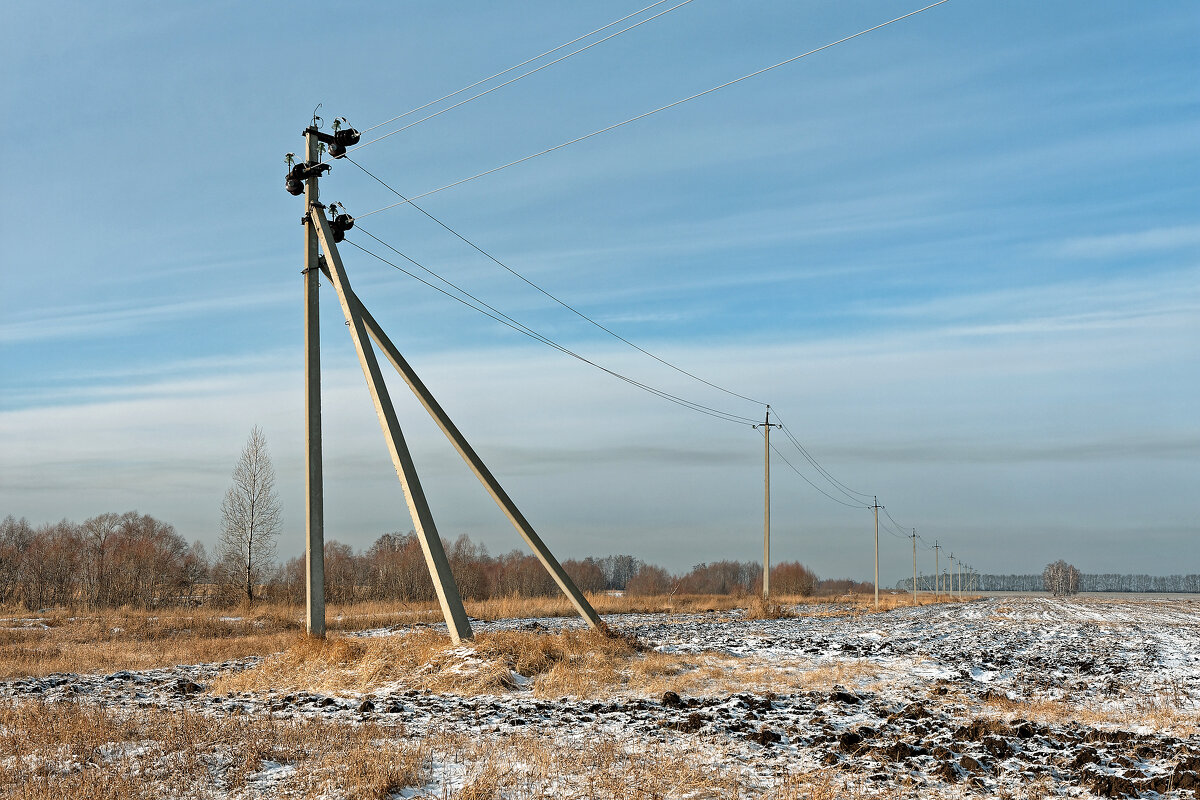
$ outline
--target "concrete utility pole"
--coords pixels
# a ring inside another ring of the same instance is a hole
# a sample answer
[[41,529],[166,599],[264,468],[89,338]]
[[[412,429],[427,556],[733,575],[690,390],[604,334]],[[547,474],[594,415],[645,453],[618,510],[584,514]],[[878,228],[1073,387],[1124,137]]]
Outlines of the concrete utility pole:
[[913,562],[913,605],[917,605],[917,573],[916,550],[916,533],[914,528],[911,538],[912,540]]
[[879,604],[879,590],[878,586],[879,582],[878,557],[879,527],[878,510],[882,507],[878,504],[876,495],[872,507],[874,512],[875,534],[874,555],[875,553],[874,580],[874,605],[876,610],[878,610]]
[[935,552],[934,594],[936,599],[940,594],[941,588],[941,577],[939,559],[940,544],[935,540],[934,548]]
[[770,563],[770,452],[769,435],[771,427],[779,427],[781,425],[770,423],[769,418],[770,406],[767,404],[764,424],[752,426],[762,429],[764,434],[764,545],[763,568],[763,600],[769,599]]
[[[305,356],[306,521],[305,555],[306,569],[306,630],[311,637],[325,636],[322,437],[319,308],[319,245],[316,227],[305,218],[304,294]],[[305,130],[305,163],[316,164],[319,158],[319,143],[315,127]],[[304,191],[306,212],[319,202],[318,172],[306,179]]]
[[316,228],[327,259],[327,265],[354,343],[395,469],[400,480],[414,525],[451,638],[455,643],[472,637],[472,631],[413,461],[403,435],[364,322],[358,311],[359,305],[351,301],[353,294],[334,240],[334,235],[321,205],[309,208],[309,219]]
[[950,559],[949,582],[949,593],[952,597],[955,596],[955,558],[952,552],[949,558]]
[[[306,142],[305,160],[299,164],[289,152],[285,188],[292,196],[306,195],[305,285],[307,501],[306,553],[307,629],[313,637],[325,634],[320,389],[320,360],[317,293],[320,272],[325,274],[336,291],[400,483],[451,638],[456,642],[473,637],[471,627],[409,450],[406,443],[371,340],[375,342],[532,550],[590,628],[606,630],[604,623],[452,421],[352,290],[337,245],[355,222],[348,214],[338,213],[329,219],[318,197],[317,180],[331,165],[319,161],[326,145],[333,160],[342,157],[360,138],[359,131],[334,123],[332,134],[320,132],[320,118],[316,116],[304,133]],[[769,537],[769,442],[768,438],[767,489],[767,533]],[[768,406],[767,435],[770,427]]]

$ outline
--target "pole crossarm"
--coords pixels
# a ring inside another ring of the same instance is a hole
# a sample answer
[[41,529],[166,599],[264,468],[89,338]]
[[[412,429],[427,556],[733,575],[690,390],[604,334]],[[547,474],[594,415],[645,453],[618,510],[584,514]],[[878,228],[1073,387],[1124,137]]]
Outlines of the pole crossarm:
[[338,295],[393,463],[402,486],[407,503],[451,638],[456,642],[472,638],[471,627],[409,450],[405,441],[364,322],[359,312],[359,305],[351,301],[353,294],[334,240],[334,236],[322,206],[315,204],[309,208],[308,222],[315,227],[327,260],[330,278]]
[[513,501],[394,344],[352,290],[347,285],[346,293],[351,306],[363,321],[367,332],[484,487],[586,623],[593,629],[604,630],[606,626],[588,601]]

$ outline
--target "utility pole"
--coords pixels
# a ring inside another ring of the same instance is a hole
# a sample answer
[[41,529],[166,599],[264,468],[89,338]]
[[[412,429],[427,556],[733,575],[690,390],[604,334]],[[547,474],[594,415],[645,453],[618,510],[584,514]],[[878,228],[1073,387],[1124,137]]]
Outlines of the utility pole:
[[952,552],[950,555],[949,586],[949,594],[953,597],[955,597],[955,558]]
[[770,405],[766,405],[765,422],[761,425],[754,425],[755,428],[762,428],[764,433],[764,545],[763,568],[763,600],[769,599],[770,561],[770,452],[769,435],[771,427],[779,427],[781,425],[770,423],[769,418]]
[[935,552],[934,594],[936,599],[940,594],[941,588],[941,577],[939,559],[940,544],[935,540],[934,548]]
[[917,605],[917,573],[916,550],[916,533],[914,527],[911,538],[912,540],[913,562],[913,605]]
[[[405,440],[372,343],[379,347],[481,483],[590,627],[605,631],[603,621],[406,360],[373,318],[352,289],[336,245],[355,224],[352,216],[339,212],[327,217],[317,189],[319,177],[331,167],[320,161],[327,145],[331,159],[341,158],[361,137],[342,117],[333,124],[333,134],[320,131],[321,119],[314,114],[311,126],[305,129],[305,160],[298,164],[293,153],[287,154],[286,190],[293,196],[305,195],[305,257],[306,501],[308,512],[306,531],[306,557],[307,631],[314,636],[325,635],[320,382],[318,303],[319,275],[323,272],[336,291],[399,482],[451,637],[455,643],[472,637],[471,627],[413,460]],[[767,490],[769,527],[769,457]]]
[[875,534],[875,541],[874,550],[875,554],[874,581],[874,601],[875,609],[878,610],[879,604],[879,590],[878,586],[879,580],[878,557],[879,528],[878,511],[881,507],[877,501],[877,496],[875,496],[872,508],[874,512]]
[[310,636],[324,638],[325,632],[322,429],[319,306],[319,242],[316,227],[308,218],[307,211],[319,202],[318,180],[321,170],[314,167],[319,163],[320,149],[315,123],[305,131],[305,167],[311,169],[304,183],[305,209],[304,227],[305,239],[304,278],[305,372],[306,504],[306,533],[305,546],[306,578],[306,630]]

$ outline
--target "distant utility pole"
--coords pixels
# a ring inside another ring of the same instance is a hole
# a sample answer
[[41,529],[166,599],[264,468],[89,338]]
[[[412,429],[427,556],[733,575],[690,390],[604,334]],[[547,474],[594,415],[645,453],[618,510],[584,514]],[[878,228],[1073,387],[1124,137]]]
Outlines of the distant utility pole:
[[935,540],[934,548],[935,552],[934,594],[936,599],[940,594],[941,588],[941,575],[939,561],[940,544]]
[[770,449],[769,436],[771,427],[782,427],[770,422],[769,417],[770,406],[767,404],[765,420],[762,425],[754,425],[753,427],[762,429],[764,434],[764,545],[763,568],[763,600],[769,599],[770,565]]
[[917,572],[916,549],[916,533],[914,528],[911,538],[912,540],[913,562],[913,605],[917,605]]
[[873,506],[875,526],[875,547],[874,590],[874,601],[875,609],[878,610],[879,604],[879,566],[878,568],[879,561],[878,557],[879,551],[878,547],[879,537],[879,533],[878,510],[882,507],[877,503],[877,495],[874,499]]
[[949,593],[952,597],[956,597],[955,584],[955,577],[956,573],[955,568],[956,559],[953,553],[950,554],[949,587]]

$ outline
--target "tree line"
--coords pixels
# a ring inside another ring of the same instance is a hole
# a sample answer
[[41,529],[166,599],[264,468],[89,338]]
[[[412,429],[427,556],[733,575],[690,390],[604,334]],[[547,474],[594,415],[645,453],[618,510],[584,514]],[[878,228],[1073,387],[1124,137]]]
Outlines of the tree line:
[[[1076,591],[1082,592],[1137,593],[1200,593],[1200,574],[1180,574],[1161,576],[1142,574],[1124,574],[1108,573],[1100,574],[1078,573]],[[1044,574],[974,574],[972,580],[975,591],[999,591],[1030,592],[1047,591]],[[920,591],[933,591],[933,576],[920,575],[918,583]],[[912,578],[898,581],[897,588],[907,591],[912,590]]]
[[[229,606],[258,600],[303,603],[305,570],[303,554],[281,563],[256,562],[248,595],[245,564],[236,547],[211,557],[202,542],[189,543],[169,524],[136,511],[101,514],[78,523],[68,520],[36,526],[10,515],[0,521],[0,603],[32,609],[61,606],[92,609],[125,607],[144,608],[205,604]],[[333,539],[325,544],[325,586],[328,603],[372,600],[433,601],[434,593],[418,538],[412,531],[386,533],[361,552]],[[678,575],[628,554],[565,560],[562,566],[584,592],[621,591],[631,595],[690,594],[752,595],[761,591],[762,567],[757,562],[721,561],[701,563]],[[554,596],[558,589],[535,556],[517,550],[492,556],[484,546],[465,535],[444,544],[456,580],[465,599]],[[772,567],[772,592],[791,595],[835,595],[871,591],[871,585],[846,579],[822,579],[800,562],[784,562]]]

